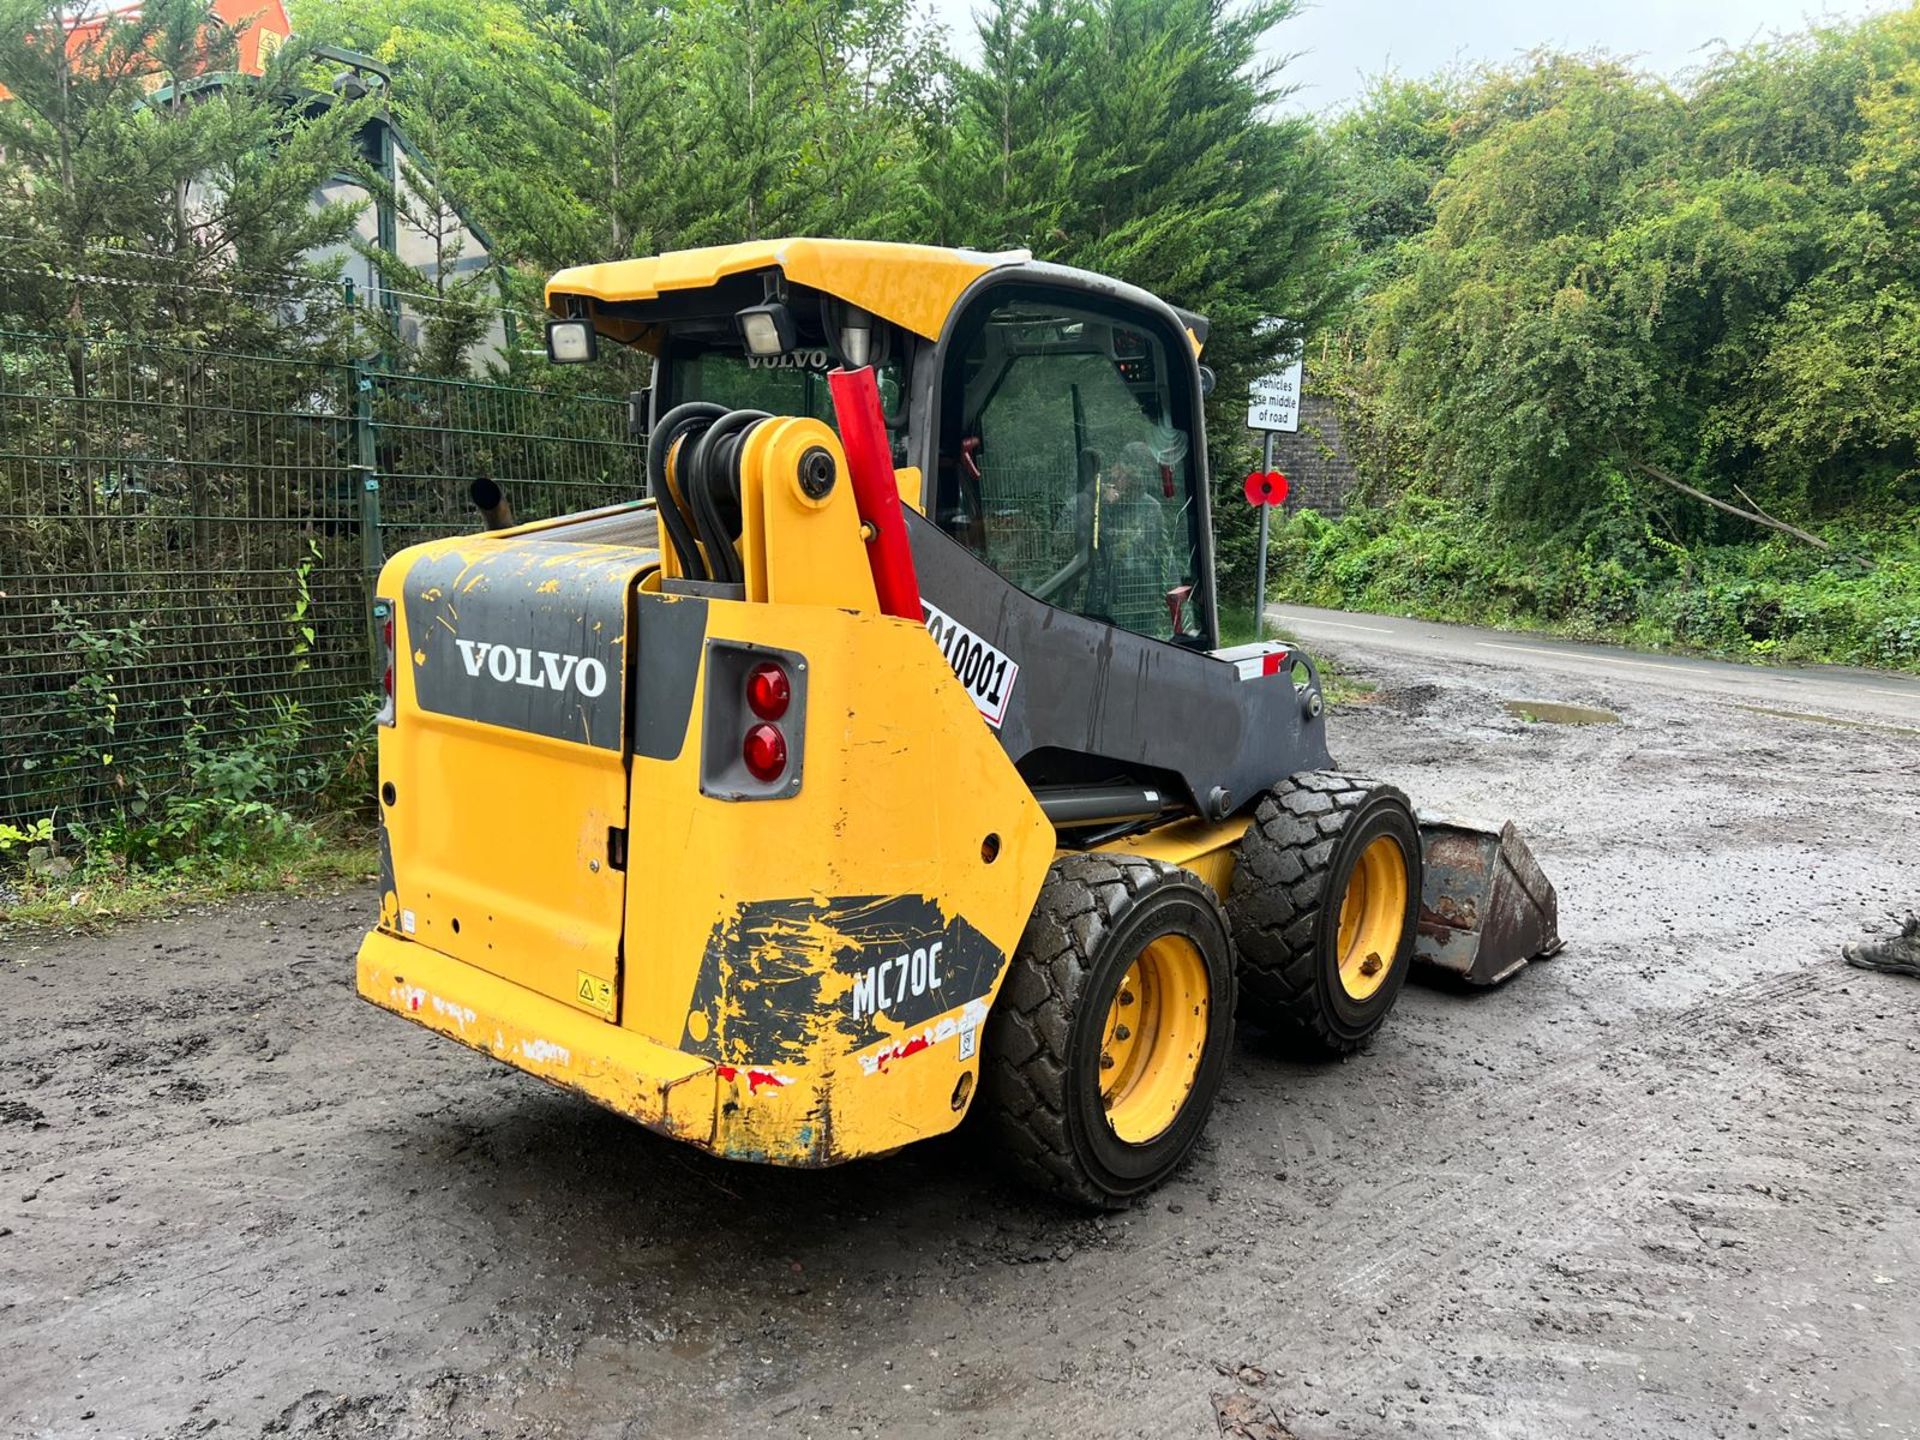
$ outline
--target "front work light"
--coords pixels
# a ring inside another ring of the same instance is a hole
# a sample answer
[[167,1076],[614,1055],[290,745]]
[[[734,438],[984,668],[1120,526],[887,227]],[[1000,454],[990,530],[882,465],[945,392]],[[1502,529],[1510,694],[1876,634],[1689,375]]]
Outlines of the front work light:
[[785,304],[774,301],[740,310],[735,317],[736,326],[749,353],[760,358],[777,357],[795,348],[797,341],[797,330],[791,313]]
[[551,362],[557,364],[573,364],[590,362],[597,358],[597,337],[591,322],[583,320],[548,320],[546,328],[547,351]]

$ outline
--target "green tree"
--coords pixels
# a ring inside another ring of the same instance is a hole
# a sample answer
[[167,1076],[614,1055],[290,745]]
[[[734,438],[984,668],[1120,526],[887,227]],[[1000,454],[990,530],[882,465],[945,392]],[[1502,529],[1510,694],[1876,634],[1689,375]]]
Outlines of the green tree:
[[284,47],[259,80],[231,76],[237,34],[215,18],[205,0],[155,0],[137,10],[96,15],[32,0],[0,0],[0,78],[14,98],[0,107],[0,146],[8,160],[0,179],[0,229],[10,236],[11,307],[27,326],[79,335],[104,327],[239,348],[288,332],[291,316],[300,316],[310,337],[328,317],[326,276],[305,263],[308,252],[344,239],[354,218],[346,207],[313,205],[318,186],[347,163],[360,113],[353,106],[293,104],[309,60],[297,47]]
[[[1218,0],[1000,0],[980,18],[982,62],[957,70],[954,83],[954,139],[929,161],[939,238],[946,243],[1030,248],[1037,256],[1115,275],[1206,315],[1212,326],[1205,357],[1221,376],[1209,413],[1210,452],[1221,498],[1215,513],[1230,584],[1242,579],[1252,521],[1236,490],[1251,446],[1243,425],[1245,383],[1282,349],[1317,327],[1336,301],[1334,168],[1309,122],[1276,114],[1284,89],[1280,64],[1260,58],[1259,44],[1294,9],[1290,0],[1231,6]],[[1260,328],[1269,316],[1287,322],[1278,330]]]
[[490,267],[462,273],[460,263],[466,252],[467,221],[434,179],[403,156],[398,163],[397,185],[390,185],[370,172],[363,178],[375,197],[392,206],[398,224],[432,252],[424,266],[413,266],[383,247],[356,236],[352,247],[373,266],[383,286],[397,297],[397,305],[363,308],[356,313],[371,333],[368,347],[401,366],[433,375],[460,376],[469,373],[473,349],[485,339],[502,305],[496,274]]
[[848,4],[815,0],[685,0],[675,18],[669,63],[671,124],[661,133],[663,203],[656,226],[659,249],[796,233],[916,239],[921,216],[918,123],[929,98],[927,76],[939,63],[934,34],[916,23],[906,0]]
[[1415,81],[1386,75],[1370,81],[1358,102],[1326,126],[1326,140],[1337,175],[1337,207],[1346,242],[1346,284],[1357,292],[1368,292],[1395,274],[1404,244],[1425,234],[1435,224],[1433,193],[1460,145],[1463,84],[1453,76]]
[[452,206],[482,222],[505,254],[548,270],[605,247],[611,226],[608,197],[578,164],[591,115],[545,13],[505,0],[306,0],[295,9],[298,25],[318,38],[372,55],[393,77],[388,99],[393,120],[434,174],[434,187]]

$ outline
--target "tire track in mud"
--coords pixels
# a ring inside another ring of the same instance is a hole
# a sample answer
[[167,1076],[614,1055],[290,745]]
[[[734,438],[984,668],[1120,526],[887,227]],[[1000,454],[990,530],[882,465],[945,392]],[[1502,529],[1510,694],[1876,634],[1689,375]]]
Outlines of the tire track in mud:
[[[1336,1425],[1388,1428],[1372,1397],[1419,1378],[1418,1416],[1389,1412],[1421,1432],[1466,1422],[1473,1434],[1532,1436],[1564,1430],[1583,1416],[1556,1398],[1572,1384],[1600,1393],[1594,1374],[1645,1387],[1647,1333],[1690,1325],[1754,1217],[1767,1215],[1778,1202],[1740,1186],[1816,1194],[1823,1178],[1783,1120],[1756,1151],[1733,1127],[1747,1106],[1739,1094],[1693,1083],[1713,1072],[1709,1057],[1758,1037],[1800,1061],[1830,1044],[1829,1026],[1794,1028],[1781,1007],[1838,994],[1860,977],[1836,968],[1775,974],[1701,1005],[1633,1023],[1630,1037],[1422,1107],[1416,1125],[1400,1127],[1412,1144],[1509,1148],[1529,1163],[1444,1166],[1349,1180],[1315,1208],[1332,1224],[1306,1227],[1306,1245],[1243,1244],[1244,1230],[1222,1226],[1222,1250],[1245,1251],[1253,1265],[1225,1289],[1290,1298],[1295,1318],[1335,1333],[1365,1316],[1371,1340],[1313,1355],[1310,1390],[1247,1329],[1271,1331],[1278,1307],[1215,1306],[1175,1326],[1123,1325],[1149,1344],[1147,1368],[1111,1364],[1116,1317],[1109,1311],[1061,1325],[1057,1308],[1046,1315],[1044,1351],[1082,1357],[1076,1372],[1051,1385],[1050,1419],[1091,1434],[1202,1435],[1208,1369],[1248,1361],[1273,1370],[1284,1419],[1306,1440]],[[1178,1234],[1147,1244],[1125,1243],[1074,1268],[1074,1293],[1143,1299],[1200,1289],[1242,1267],[1236,1255],[1200,1262]],[[1531,1375],[1503,1375],[1495,1358],[1479,1396],[1471,1373],[1444,1374],[1445,1364],[1385,1362],[1379,1351],[1389,1333],[1414,1348],[1493,1358],[1545,1339],[1551,1351]],[[1220,1168],[1168,1193],[1224,1184],[1230,1205],[1248,1202],[1259,1186],[1227,1133],[1216,1143]],[[1704,1433],[1696,1397],[1647,1394],[1670,1430],[1649,1429],[1646,1410],[1636,1411],[1620,1434]],[[1669,1145],[1676,1132],[1698,1139],[1703,1125],[1719,1127],[1724,1156],[1676,1156]],[[1288,1147],[1290,1169],[1311,1158],[1350,1172],[1351,1152],[1332,1142]],[[1354,1265],[1352,1236],[1385,1224],[1382,1253]],[[1252,1203],[1251,1213],[1299,1229],[1301,1215]],[[1256,1094],[1223,1129],[1238,1130],[1251,1110],[1277,1097]],[[1311,1128],[1328,1136],[1352,1117],[1337,1111]],[[1042,1338],[1016,1329],[1004,1338],[1016,1353]],[[1701,1189],[1698,1168],[1719,1164],[1720,1188]],[[1646,1084],[1648,1060],[1669,1068],[1666,1085]],[[1390,1141],[1371,1150],[1373,1167],[1393,1163]],[[1194,1389],[1168,1384],[1168,1367],[1192,1374]],[[1604,1417],[1585,1415],[1591,1433],[1611,1433]]]
[[[1461,1192],[1433,1198],[1411,1214],[1401,1213],[1403,1237],[1397,1247],[1342,1275],[1332,1268],[1305,1276],[1354,1303],[1369,1303],[1401,1273],[1443,1267],[1480,1243],[1474,1228],[1494,1213],[1528,1212],[1551,1191],[1557,1197],[1556,1216],[1576,1218],[1613,1213],[1619,1206],[1600,1200],[1602,1182],[1617,1183],[1645,1159],[1637,1153],[1674,1126],[1666,1112],[1673,1096],[1607,1075],[1618,1059],[1617,1049],[1593,1050],[1575,1061],[1554,1061],[1547,1077],[1552,1088],[1543,1099],[1536,1077],[1462,1095],[1432,1116],[1433,1129],[1500,1134],[1502,1142],[1527,1153],[1533,1179],[1517,1184],[1514,1176],[1479,1170]],[[1767,978],[1726,999],[1667,1017],[1635,1037],[1635,1048],[1651,1049],[1690,1030],[1701,1043],[1739,1033],[1742,1016],[1788,999],[1840,989],[1844,975],[1798,971]],[[1538,1109],[1566,1104],[1576,1086],[1592,1084],[1587,1111],[1598,1119],[1576,1121],[1576,1131],[1555,1133],[1553,1124],[1537,1122]],[[1617,1105],[1608,1103],[1624,1090],[1636,1090]],[[1383,1188],[1382,1195],[1409,1182],[1403,1179]],[[1375,1195],[1364,1207],[1381,1211]],[[1548,1132],[1529,1144],[1531,1130]],[[1445,1236],[1439,1249],[1425,1242]],[[1568,1190],[1582,1198],[1565,1204]]]
[[[1208,1245],[1185,1245],[1190,1219],[1129,1226],[1109,1251],[1075,1257],[1069,1299],[1007,1329],[1004,1367],[1044,1392],[1050,1424],[1091,1434],[1212,1435],[1206,1392],[1223,1384],[1215,1366],[1250,1360],[1276,1372],[1269,1394],[1299,1435],[1397,1433],[1693,1435],[1715,1433],[1731,1396],[1757,1404],[1742,1371],[1686,1335],[1717,1288],[1749,1282],[1750,1228],[1777,1254],[1800,1222],[1729,1185],[1792,1186],[1802,1207],[1830,1194],[1818,1141],[1797,1132],[1791,1118],[1807,1096],[1788,1096],[1779,1123],[1751,1124],[1741,1094],[1757,1046],[1773,1081],[1852,1094],[1859,1084],[1831,1054],[1837,1016],[1809,1027],[1798,1013],[1859,981],[1825,949],[1817,970],[1806,959],[1813,936],[1856,923],[1863,892],[1894,893],[1903,865],[1870,838],[1909,789],[1896,748],[1881,740],[1845,751],[1822,735],[1804,755],[1744,724],[1737,744],[1672,700],[1629,704],[1576,690],[1569,698],[1610,704],[1637,719],[1603,736],[1489,724],[1478,742],[1437,721],[1364,716],[1355,767],[1426,794],[1531,795],[1522,831],[1552,837],[1542,856],[1593,933],[1533,989],[1494,997],[1460,1022],[1469,1044],[1448,1043],[1453,1018],[1402,1010],[1371,1054],[1327,1078],[1240,1057],[1207,1145],[1163,1199],[1202,1214]],[[1153,1304],[1071,1320],[1078,1297],[1174,1296]],[[1642,1352],[1653,1334],[1695,1360],[1662,1380],[1663,1354]],[[1343,1091],[1356,1081],[1385,1098],[1378,1126]],[[1424,1388],[1375,1414],[1370,1406],[1406,1372]],[[1472,1041],[1501,1045],[1498,1081],[1474,1068]],[[1831,765],[1868,776],[1835,804]],[[1882,1419],[1896,1413],[1888,1397],[1864,1406]],[[1371,1242],[1387,1252],[1354,1264],[1355,1250]],[[1649,792],[1622,808],[1621,782]],[[1555,1013],[1572,1021],[1568,1031],[1540,1029]],[[1850,876],[1852,895],[1819,875]],[[1438,1158],[1408,1171],[1401,1156]]]
[[[1613,687],[1558,687],[1564,699],[1607,704],[1631,723],[1603,734],[1521,729],[1477,683],[1430,686],[1416,713],[1343,714],[1342,758],[1435,804],[1466,796],[1517,816],[1561,889],[1573,953],[1484,998],[1412,990],[1369,1054],[1342,1066],[1293,1067],[1244,1038],[1207,1139],[1174,1184],[1133,1212],[1096,1222],[981,1179],[985,1154],[946,1142],[812,1177],[712,1164],[361,1010],[344,978],[357,927],[337,903],[246,907],[50,957],[60,998],[0,968],[16,1032],[0,1039],[1,1111],[0,1176],[0,1287],[1,1368],[0,1432],[30,1408],[83,1435],[64,1369],[99,1352],[126,1356],[121,1392],[88,1396],[128,1434],[264,1433],[332,1437],[840,1434],[1218,1437],[1211,1396],[1248,1385],[1303,1440],[1404,1436],[1673,1438],[1779,1432],[1879,1440],[1920,1412],[1920,1201],[1913,1085],[1920,992],[1842,969],[1830,946],[1920,866],[1912,831],[1896,829],[1915,751],[1878,736],[1794,738],[1750,717],[1730,727]],[[127,953],[157,937],[169,951],[147,972]],[[1490,669],[1485,684],[1529,694]]]

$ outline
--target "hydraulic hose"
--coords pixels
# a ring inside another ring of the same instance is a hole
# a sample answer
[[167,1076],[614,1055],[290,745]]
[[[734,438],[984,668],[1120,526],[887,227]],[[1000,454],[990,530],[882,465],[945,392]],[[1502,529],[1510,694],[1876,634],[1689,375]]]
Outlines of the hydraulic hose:
[[732,529],[721,510],[722,444],[728,437],[772,416],[766,411],[742,409],[725,413],[691,441],[686,463],[681,467],[682,489],[687,496],[701,540],[705,545],[715,581],[738,583],[745,577],[734,545]]
[[[687,517],[676,501],[667,480],[666,467],[674,445],[681,435],[720,418],[727,413],[725,407],[711,402],[692,401],[675,407],[662,417],[649,442],[647,461],[648,494],[653,498],[683,574],[690,579],[705,580],[710,577]],[[687,477],[690,472],[684,458],[680,470],[682,492],[687,493]]]

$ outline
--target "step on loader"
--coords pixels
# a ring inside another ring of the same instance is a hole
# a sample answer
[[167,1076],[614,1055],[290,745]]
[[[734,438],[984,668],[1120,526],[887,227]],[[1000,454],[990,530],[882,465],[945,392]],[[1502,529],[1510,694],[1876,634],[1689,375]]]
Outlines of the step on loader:
[[493,530],[416,545],[385,564],[373,608],[387,663],[379,737],[383,873],[380,917],[358,954],[358,990],[367,1000],[716,1155],[788,1165],[825,1166],[946,1132],[978,1109],[1011,1167],[1055,1194],[1092,1205],[1120,1205],[1164,1180],[1199,1136],[1221,1086],[1236,1013],[1307,1056],[1354,1052],[1386,1020],[1420,948],[1471,982],[1493,979],[1555,946],[1553,894],[1517,837],[1448,830],[1444,868],[1424,864],[1421,825],[1402,791],[1335,766],[1315,658],[1285,642],[1220,647],[1203,417],[1205,320],[1127,285],[1024,255],[795,238],[568,269],[548,286],[550,358],[585,363],[613,344],[651,355],[653,382],[631,405],[649,444],[633,501],[514,527],[499,475],[474,485]]

